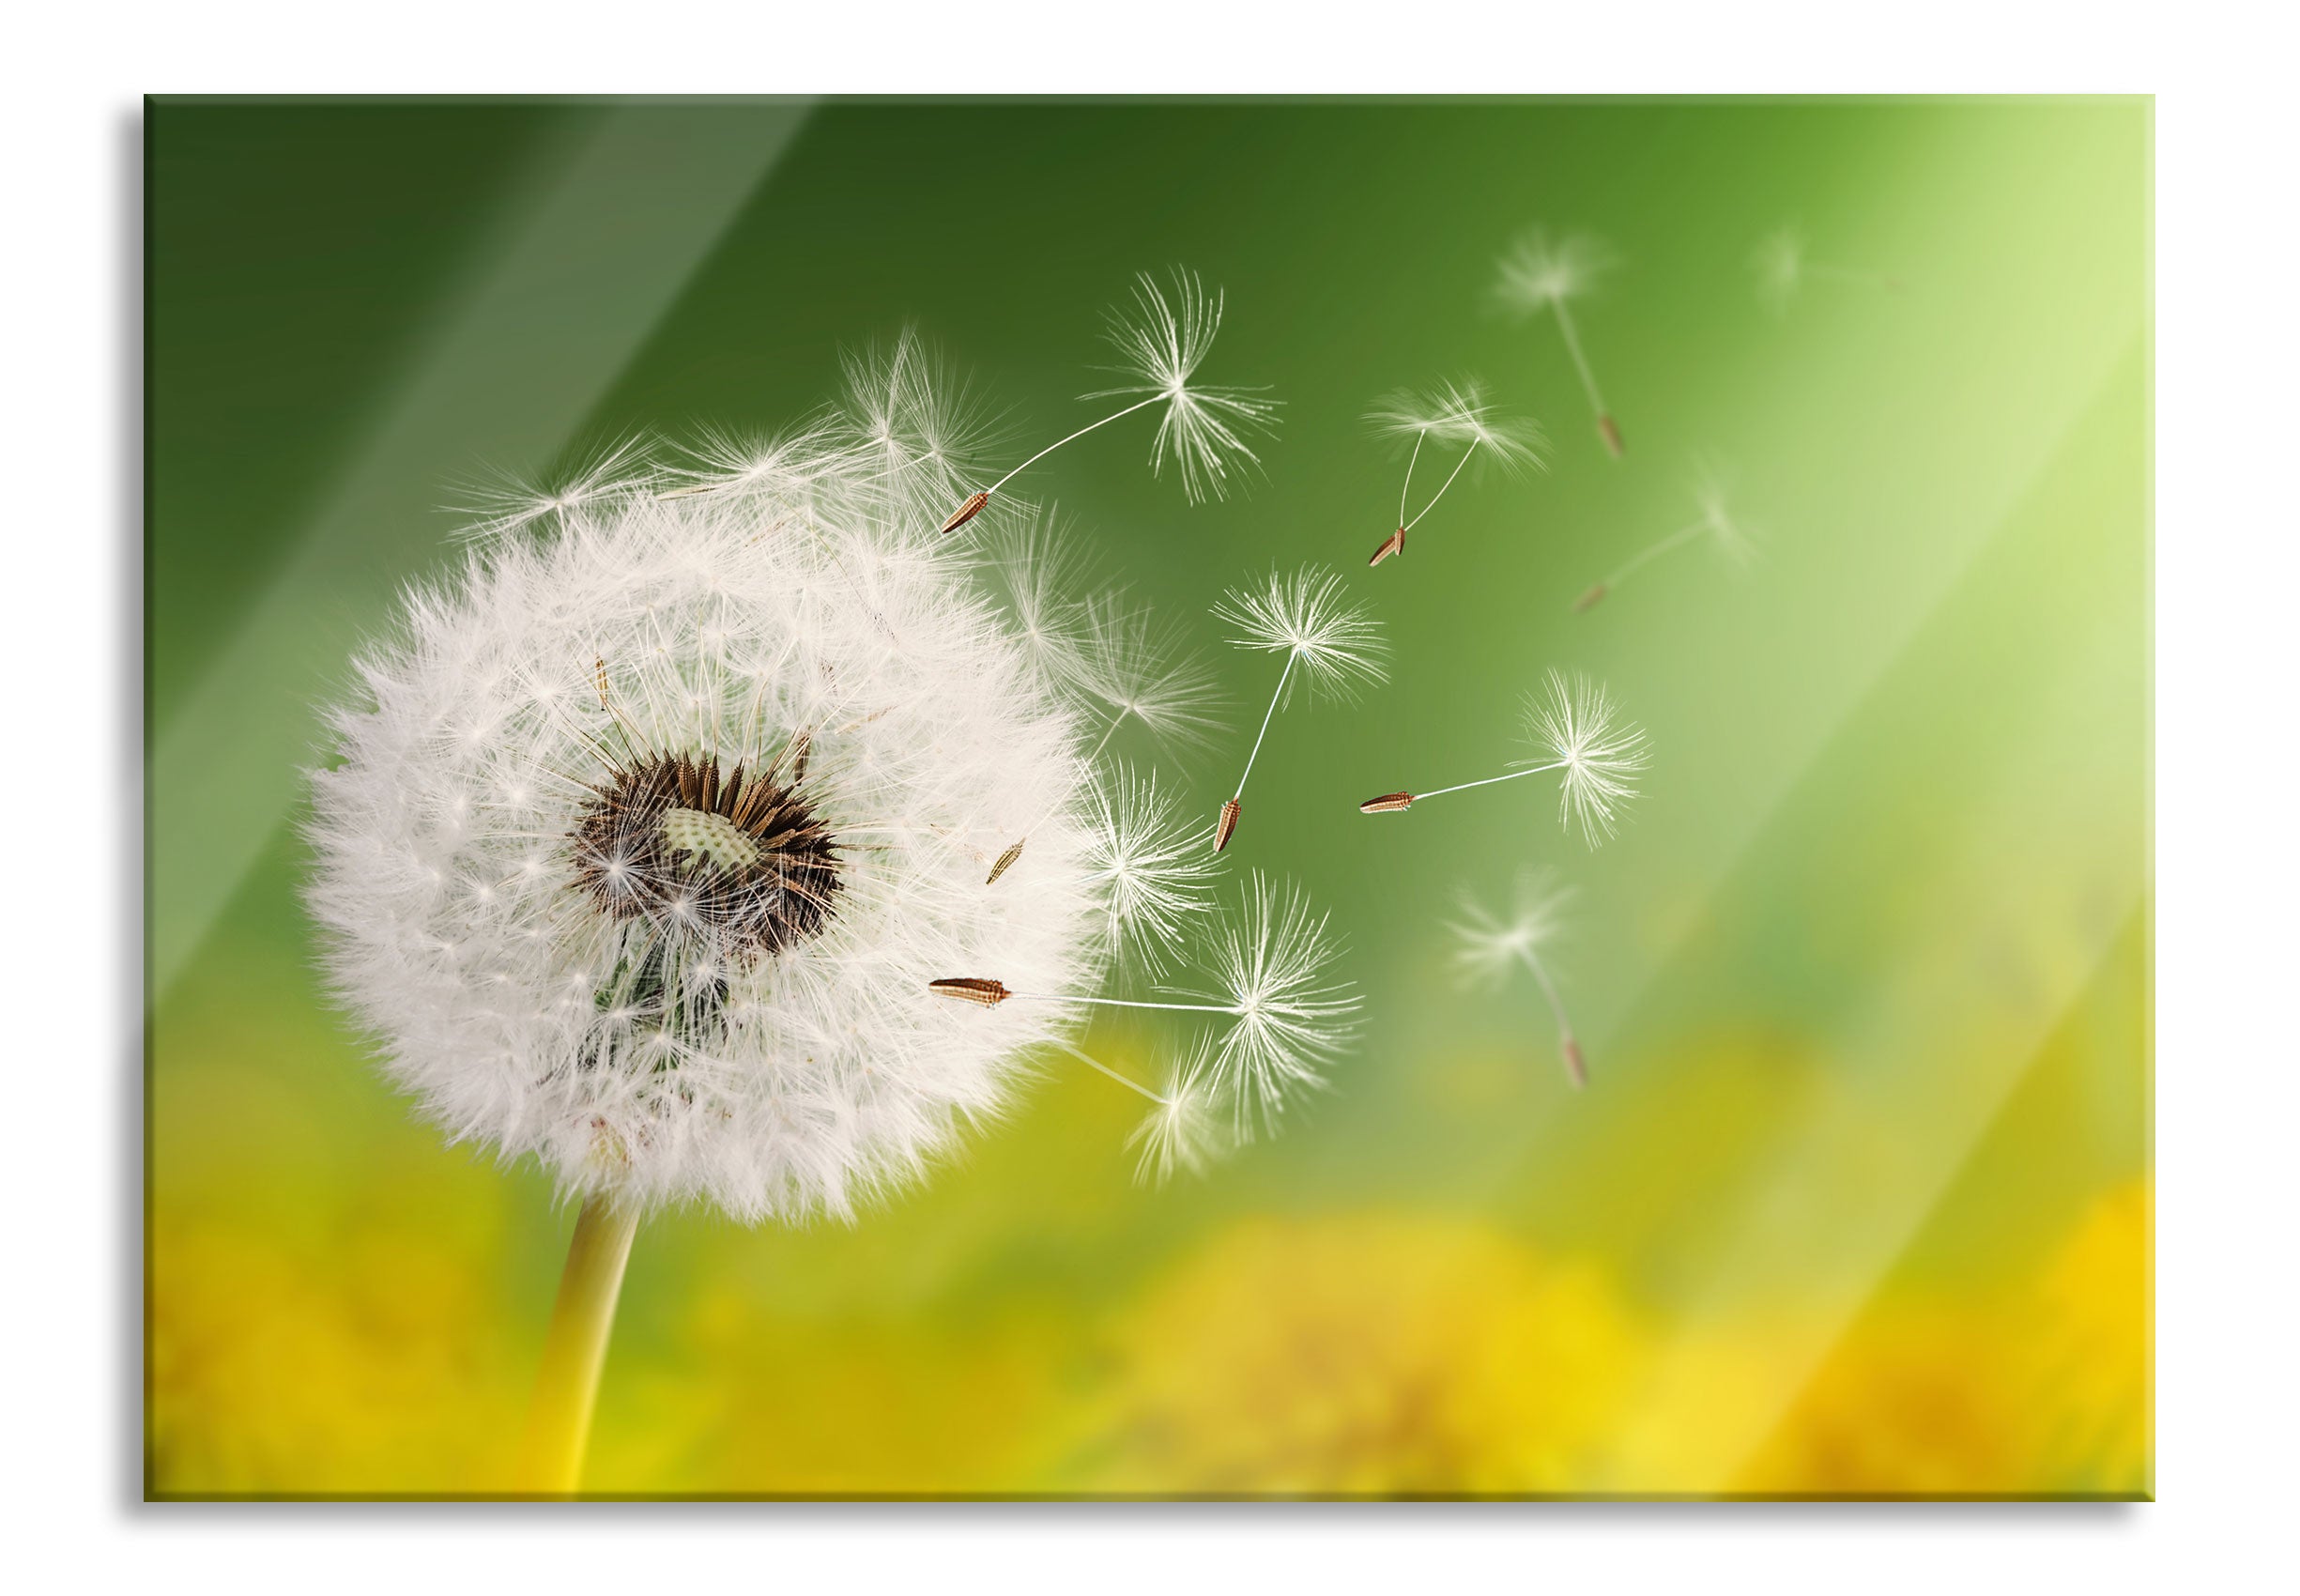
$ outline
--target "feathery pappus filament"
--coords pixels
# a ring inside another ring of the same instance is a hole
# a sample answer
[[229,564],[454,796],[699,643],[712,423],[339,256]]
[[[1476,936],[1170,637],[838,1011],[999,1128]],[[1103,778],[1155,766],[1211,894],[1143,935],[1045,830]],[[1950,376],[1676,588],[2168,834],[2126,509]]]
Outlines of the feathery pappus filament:
[[[1353,984],[1334,980],[1328,973],[1341,953],[1324,913],[1314,911],[1298,890],[1279,888],[1256,870],[1246,884],[1236,913],[1223,921],[1208,953],[1211,991],[1184,991],[1168,998],[1134,999],[1016,990],[990,976],[947,977],[929,983],[933,991],[986,1006],[1015,1003],[1200,1014],[1219,1021],[1203,1069],[1188,1072],[1204,1079],[1203,1106],[1227,1115],[1236,1140],[1250,1140],[1257,1127],[1274,1130],[1287,1103],[1325,1083],[1324,1070],[1354,1039],[1360,1000]],[[1127,1081],[1144,1096],[1159,1096]]]
[[[1374,567],[1403,551],[1407,534],[1432,511],[1473,461],[1490,459],[1510,474],[1526,468],[1542,468],[1541,430],[1535,422],[1501,416],[1475,379],[1444,382],[1426,391],[1402,391],[1388,397],[1368,413],[1368,422],[1380,437],[1411,441],[1396,528],[1374,551],[1368,563]],[[1462,447],[1462,455],[1435,493],[1418,512],[1408,517],[1411,485],[1420,452],[1428,444]]]
[[1791,223],[1768,235],[1752,252],[1750,261],[1760,297],[1776,315],[1785,315],[1806,283],[1815,280],[1848,283],[1896,292],[1903,286],[1897,278],[1882,273],[1845,267],[1814,258],[1802,230]]
[[1690,543],[1706,542],[1732,566],[1745,566],[1756,553],[1756,537],[1753,529],[1734,514],[1728,503],[1728,476],[1723,467],[1712,461],[1699,464],[1693,494],[1695,509],[1694,518],[1639,551],[1588,588],[1574,602],[1575,612],[1587,612],[1648,564]]
[[1504,312],[1522,321],[1547,311],[1553,315],[1591,408],[1602,441],[1616,459],[1623,454],[1622,435],[1603,398],[1581,341],[1570,302],[1587,294],[1615,262],[1605,246],[1585,234],[1554,238],[1542,228],[1528,229],[1499,261],[1491,298]]
[[1214,840],[1215,852],[1225,850],[1239,823],[1244,791],[1272,720],[1298,684],[1311,693],[1345,700],[1362,686],[1385,681],[1387,644],[1367,607],[1347,603],[1339,575],[1315,566],[1286,575],[1273,571],[1265,583],[1252,589],[1229,589],[1213,613],[1234,630],[1230,641],[1240,647],[1284,654],[1284,664],[1235,791],[1222,806]]
[[1372,814],[1402,811],[1435,797],[1553,772],[1560,775],[1560,822],[1577,828],[1591,847],[1615,834],[1619,809],[1635,795],[1636,780],[1650,760],[1646,734],[1623,720],[1608,691],[1586,676],[1551,671],[1526,706],[1527,736],[1540,755],[1501,774],[1434,790],[1393,792],[1361,802],[1360,812]]
[[1158,1087],[1151,1088],[1071,1043],[1057,1043],[1058,1049],[1076,1061],[1149,1101],[1151,1109],[1127,1135],[1126,1146],[1136,1152],[1135,1178],[1138,1185],[1163,1186],[1179,1170],[1195,1175],[1204,1174],[1212,1163],[1234,1150],[1238,1140],[1216,1112],[1210,1040],[1202,1036],[1166,1067]]
[[1547,869],[1523,871],[1517,881],[1514,902],[1507,914],[1488,913],[1466,890],[1460,898],[1463,919],[1449,926],[1456,938],[1455,964],[1465,984],[1481,983],[1498,987],[1519,966],[1530,971],[1557,1026],[1561,1060],[1572,1083],[1578,1088],[1587,1083],[1586,1060],[1548,963],[1548,951],[1562,933],[1565,911],[1573,895]]
[[1151,605],[1130,601],[1124,589],[1096,569],[1081,538],[1051,513],[998,532],[989,542],[987,567],[1021,625],[1026,645],[1049,681],[1103,727],[1087,758],[1096,757],[1129,727],[1164,749],[1187,751],[1204,745],[1221,724],[1218,712],[1226,700],[1207,663],[1192,652],[1183,624],[1171,617],[1162,620]]
[[1220,290],[1207,291],[1194,272],[1176,269],[1163,284],[1147,271],[1137,276],[1133,303],[1109,312],[1105,336],[1117,354],[1112,372],[1125,381],[1081,396],[1083,401],[1120,399],[1132,401],[1029,455],[990,484],[969,493],[941,524],[943,534],[956,531],[982,514],[1009,482],[1040,460],[1103,426],[1152,407],[1163,407],[1150,453],[1153,475],[1160,474],[1171,457],[1182,477],[1186,497],[1192,504],[1223,498],[1234,475],[1260,463],[1250,439],[1275,431],[1278,402],[1262,396],[1262,389],[1209,386],[1193,380],[1219,329],[1225,304]]

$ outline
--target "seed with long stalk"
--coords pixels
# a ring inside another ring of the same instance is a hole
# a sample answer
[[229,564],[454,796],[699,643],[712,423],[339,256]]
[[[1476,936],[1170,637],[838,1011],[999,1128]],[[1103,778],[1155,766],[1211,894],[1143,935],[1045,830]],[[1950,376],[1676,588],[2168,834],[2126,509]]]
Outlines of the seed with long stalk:
[[1250,1139],[1257,1125],[1273,1129],[1287,1102],[1324,1084],[1324,1068],[1354,1037],[1359,1000],[1354,987],[1332,980],[1327,973],[1341,953],[1325,916],[1291,887],[1281,892],[1257,870],[1245,887],[1238,914],[1227,921],[1211,956],[1213,992],[1181,992],[1160,999],[1126,999],[1014,989],[995,977],[945,977],[928,983],[937,993],[989,1008],[1012,1002],[1202,1014],[1225,1019],[1204,1076],[1209,1104],[1227,1106],[1238,1139]]
[[1623,721],[1608,691],[1588,677],[1551,671],[1526,706],[1527,737],[1539,753],[1534,760],[1520,761],[1503,774],[1430,790],[1390,792],[1360,803],[1361,813],[1400,812],[1434,797],[1553,772],[1560,774],[1560,822],[1580,829],[1587,843],[1593,847],[1615,834],[1619,808],[1635,795],[1636,780],[1650,760],[1648,741],[1643,730]]
[[1806,238],[1800,228],[1789,223],[1765,238],[1751,253],[1750,266],[1756,277],[1759,295],[1776,315],[1785,315],[1807,281],[1844,282],[1897,293],[1903,287],[1899,279],[1887,274],[1842,266],[1812,258]]
[[1219,289],[1209,293],[1193,272],[1176,269],[1168,279],[1173,299],[1149,272],[1137,277],[1134,305],[1111,311],[1105,335],[1118,354],[1112,371],[1127,381],[1081,396],[1083,400],[1127,399],[1130,402],[1035,453],[991,483],[968,495],[942,525],[945,534],[958,529],[983,512],[1002,489],[1029,467],[1075,440],[1138,411],[1163,406],[1150,460],[1156,475],[1172,456],[1182,476],[1186,496],[1192,503],[1223,497],[1234,473],[1260,463],[1250,440],[1253,434],[1274,432],[1278,402],[1261,396],[1261,389],[1207,386],[1191,381],[1219,331],[1224,302]]
[[1187,651],[1185,631],[1178,622],[1161,622],[1153,606],[1122,603],[1116,595],[1099,593],[1081,606],[1081,624],[1087,645],[1080,653],[1074,682],[1081,694],[1109,721],[1094,751],[1107,747],[1114,734],[1130,724],[1161,745],[1173,749],[1193,749],[1207,744],[1220,724],[1219,713],[1227,700],[1206,662]]
[[[1188,651],[1181,623],[1128,598],[1092,572],[1084,544],[1050,514],[1002,529],[990,540],[987,568],[1020,625],[1026,650],[1046,679],[1102,729],[1082,759],[1091,766],[1128,728],[1163,748],[1193,748],[1210,742],[1224,698],[1204,661]],[[1050,807],[1008,841],[989,869],[986,884],[994,884],[1021,859],[1031,830],[1055,813]]]
[[1572,895],[1548,869],[1522,871],[1517,883],[1515,902],[1509,915],[1490,914],[1465,891],[1460,899],[1464,919],[1449,926],[1457,940],[1454,961],[1465,981],[1498,986],[1520,965],[1531,973],[1557,1025],[1561,1058],[1573,1086],[1587,1086],[1587,1063],[1545,956],[1562,931],[1564,912]]
[[1209,1043],[1202,1036],[1166,1069],[1160,1086],[1154,1090],[1066,1041],[1057,1043],[1060,1051],[1148,1100],[1153,1107],[1127,1138],[1127,1146],[1139,1152],[1135,1174],[1137,1184],[1163,1186],[1179,1168],[1198,1175],[1235,1144],[1214,1111]]
[[1107,942],[1122,965],[1135,959],[1149,972],[1161,971],[1181,956],[1188,936],[1203,923],[1218,865],[1204,852],[1201,834],[1184,821],[1179,802],[1159,790],[1154,775],[1139,775],[1121,763],[1090,791],[1084,854],[1085,874],[1103,898]]
[[[1544,440],[1537,422],[1500,416],[1475,379],[1445,383],[1428,391],[1403,391],[1382,401],[1367,417],[1377,435],[1411,441],[1396,529],[1375,550],[1368,565],[1377,565],[1403,550],[1407,533],[1424,518],[1474,460],[1493,460],[1506,472],[1543,466],[1540,452]],[[1421,510],[1408,518],[1411,485],[1418,458],[1426,444],[1463,446],[1462,457]]]
[[1604,400],[1582,345],[1570,301],[1589,292],[1597,278],[1615,264],[1604,245],[1584,234],[1553,239],[1538,226],[1524,234],[1510,252],[1499,261],[1492,297],[1504,311],[1523,320],[1546,311],[1552,313],[1595,417],[1597,427],[1609,453],[1618,459],[1624,453],[1621,433]]
[[1680,547],[1697,541],[1706,541],[1732,565],[1745,565],[1756,551],[1756,536],[1752,528],[1733,514],[1728,502],[1728,484],[1723,468],[1711,464],[1701,468],[1694,491],[1695,518],[1645,547],[1582,592],[1573,605],[1576,612],[1587,611],[1647,564]]
[[1311,694],[1346,699],[1360,686],[1385,680],[1387,645],[1367,608],[1345,602],[1341,576],[1327,569],[1306,567],[1290,575],[1274,572],[1260,588],[1228,590],[1213,613],[1234,630],[1231,641],[1241,647],[1283,653],[1283,667],[1234,794],[1222,805],[1213,843],[1217,852],[1226,848],[1238,823],[1245,788],[1275,714],[1299,683]]

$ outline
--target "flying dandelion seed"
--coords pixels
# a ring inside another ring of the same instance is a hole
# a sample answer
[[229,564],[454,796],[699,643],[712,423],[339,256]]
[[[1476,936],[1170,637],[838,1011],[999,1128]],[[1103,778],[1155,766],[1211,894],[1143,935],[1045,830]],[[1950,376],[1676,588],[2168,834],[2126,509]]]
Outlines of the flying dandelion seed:
[[1219,289],[1209,294],[1194,273],[1176,269],[1169,277],[1170,295],[1149,272],[1138,275],[1133,305],[1110,312],[1106,338],[1117,352],[1118,364],[1109,369],[1128,381],[1081,396],[1081,400],[1129,399],[1134,401],[1036,452],[988,486],[969,493],[941,525],[944,533],[955,531],[982,513],[1008,482],[1046,456],[1103,426],[1151,407],[1164,406],[1151,448],[1153,475],[1160,474],[1171,457],[1182,477],[1186,497],[1192,504],[1223,498],[1234,473],[1260,463],[1250,438],[1275,432],[1277,401],[1260,397],[1262,389],[1208,386],[1192,382],[1219,329],[1224,304]]
[[[991,566],[1004,579],[1004,592],[1035,662],[1054,688],[1073,699],[1082,714],[1102,723],[1101,733],[1085,756],[1090,761],[1100,756],[1129,724],[1161,747],[1195,748],[1209,742],[1223,698],[1206,664],[1187,652],[1180,626],[1161,623],[1149,606],[1131,606],[1088,572],[1082,545],[1049,515],[993,539]],[[993,883],[1019,861],[1027,843],[1027,832],[1000,853],[987,880]],[[1082,602],[1068,595],[1095,589]]]
[[1197,1176],[1235,1148],[1236,1142],[1216,1111],[1210,1040],[1202,1036],[1168,1066],[1157,1090],[1149,1089],[1075,1048],[1066,1049],[1073,1057],[1148,1098],[1152,1107],[1128,1136],[1127,1145],[1137,1152],[1136,1182],[1142,1185],[1164,1186],[1178,1170]]
[[461,501],[443,507],[463,520],[452,535],[459,541],[475,543],[548,527],[603,499],[616,496],[629,474],[652,469],[652,449],[648,439],[626,436],[586,453],[542,485],[506,473],[489,476],[465,485]]
[[931,990],[978,1006],[1002,1009],[1005,1004],[1075,1005],[1194,1013],[1220,1017],[1227,1021],[1211,1044],[1211,1060],[1203,1072],[1203,1112],[1225,1111],[1238,1141],[1250,1140],[1258,1127],[1272,1131],[1288,1103],[1325,1085],[1325,1070],[1354,1040],[1360,1000],[1353,985],[1332,979],[1328,972],[1341,955],[1327,920],[1296,889],[1280,890],[1256,870],[1244,889],[1237,914],[1225,921],[1210,955],[1213,992],[1185,992],[1172,999],[1125,999],[1019,989],[992,976],[943,977],[928,983]]
[[1815,280],[1851,283],[1898,292],[1902,284],[1893,276],[1837,266],[1812,258],[1806,238],[1799,228],[1792,224],[1780,228],[1761,241],[1752,253],[1750,266],[1756,278],[1759,295],[1776,315],[1785,315],[1806,282]]
[[1500,775],[1427,791],[1397,791],[1363,801],[1359,810],[1369,814],[1403,811],[1434,797],[1550,772],[1560,773],[1560,822],[1579,830],[1592,848],[1616,833],[1619,809],[1635,796],[1636,778],[1649,761],[1649,749],[1644,731],[1624,722],[1606,689],[1586,677],[1552,671],[1526,705],[1527,735],[1541,755]]
[[659,498],[669,499],[740,492],[756,483],[797,484],[840,469],[854,454],[855,444],[830,417],[820,417],[787,434],[757,437],[706,428],[684,452],[684,458],[667,468],[667,483],[658,489]]
[[850,412],[836,422],[851,438],[843,453],[851,454],[853,469],[871,474],[897,493],[903,513],[929,519],[982,473],[988,456],[1007,442],[1006,429],[994,422],[988,404],[968,380],[935,356],[914,329],[905,328],[890,345],[864,349],[843,361]]
[[1311,692],[1346,700],[1360,686],[1385,680],[1387,645],[1367,608],[1344,603],[1342,582],[1336,573],[1310,566],[1289,575],[1273,572],[1265,586],[1252,590],[1228,589],[1213,614],[1235,630],[1231,641],[1241,647],[1285,653],[1285,663],[1236,790],[1221,807],[1214,839],[1215,852],[1225,850],[1238,823],[1245,788],[1274,715],[1300,681]]
[[1151,605],[1127,603],[1125,593],[1093,572],[1084,543],[1050,514],[998,535],[991,541],[989,567],[1000,575],[999,590],[1020,624],[1025,641],[1049,680],[1105,725],[1096,754],[1129,724],[1168,749],[1203,747],[1219,726],[1224,698],[1208,665],[1189,652],[1185,629],[1177,622],[1162,622]]
[[[1447,382],[1427,392],[1403,391],[1386,399],[1369,413],[1368,421],[1381,437],[1412,439],[1395,530],[1376,549],[1368,563],[1375,566],[1403,550],[1407,533],[1434,509],[1473,460],[1492,459],[1506,472],[1543,468],[1540,451],[1544,441],[1539,425],[1531,421],[1503,418],[1485,397],[1481,386],[1473,379],[1460,383]],[[1434,495],[1409,520],[1407,511],[1414,470],[1425,443],[1464,446],[1462,456]]]
[[1086,601],[1083,622],[1089,646],[1081,652],[1078,685],[1110,719],[1099,746],[1128,723],[1168,748],[1194,748],[1205,745],[1221,724],[1219,713],[1229,702],[1204,661],[1186,652],[1186,632],[1179,622],[1161,624],[1150,606],[1124,606],[1110,594],[1097,594]]
[[1490,914],[1465,890],[1460,898],[1464,919],[1449,926],[1456,938],[1455,963],[1466,982],[1498,986],[1520,965],[1532,974],[1557,1025],[1561,1057],[1572,1085],[1587,1086],[1586,1060],[1546,960],[1546,953],[1562,933],[1564,912],[1573,895],[1547,869],[1521,872],[1511,911],[1506,915]]
[[1188,934],[1207,909],[1217,867],[1203,849],[1203,834],[1185,821],[1178,800],[1158,789],[1155,775],[1139,775],[1121,765],[1109,779],[1092,788],[1087,873],[1105,905],[1107,940],[1122,959],[1137,957],[1145,968],[1158,972],[1180,956]]
[[1573,603],[1576,612],[1587,611],[1621,585],[1633,574],[1658,558],[1694,541],[1706,541],[1732,565],[1743,566],[1755,556],[1756,540],[1754,529],[1734,514],[1728,502],[1729,480],[1723,467],[1709,462],[1698,468],[1693,495],[1697,514],[1694,519],[1640,551],[1602,579],[1591,585]]
[[[908,336],[890,354],[855,362],[851,401],[835,418],[759,451],[711,442],[680,472],[626,450],[568,491],[498,514],[457,570],[411,591],[395,630],[359,663],[359,700],[330,713],[335,760],[313,775],[315,871],[307,892],[337,992],[380,1045],[385,1070],[452,1138],[537,1159],[582,1206],[545,1352],[522,1481],[538,1491],[573,1489],[623,1264],[639,1216],[670,1204],[712,1204],[742,1222],[840,1215],[906,1182],[1010,1098],[1034,1051],[1063,1043],[1111,969],[1168,959],[1205,889],[1207,865],[1164,795],[1122,771],[1100,775],[1086,750],[1097,729],[1056,675],[1101,681],[1112,668],[1091,616],[1078,627],[1060,672],[929,532],[973,443]],[[930,998],[926,983],[951,968],[996,967],[1056,1005],[971,1019]],[[1022,834],[1030,851],[986,885],[978,839]]]
[[1588,293],[1599,277],[1615,264],[1606,247],[1587,236],[1574,235],[1553,241],[1543,228],[1529,229],[1499,262],[1491,298],[1507,313],[1523,321],[1545,311],[1553,314],[1609,453],[1618,459],[1624,453],[1621,434],[1602,397],[1581,344],[1569,302]]

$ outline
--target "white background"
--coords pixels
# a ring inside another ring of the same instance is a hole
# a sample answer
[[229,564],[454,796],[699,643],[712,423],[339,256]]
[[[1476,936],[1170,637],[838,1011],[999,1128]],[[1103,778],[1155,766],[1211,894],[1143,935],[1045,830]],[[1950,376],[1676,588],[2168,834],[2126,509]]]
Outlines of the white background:
[[[2262,7],[1928,3],[1921,6],[1550,4],[1273,7],[1240,4],[1060,5],[489,5],[404,0],[385,8],[214,4],[23,8],[8,24],[0,255],[7,493],[0,500],[0,706],[8,760],[4,930],[16,987],[0,1067],[8,1267],[0,1307],[0,1503],[14,1588],[441,1590],[676,1591],[709,1581],[820,1593],[882,1588],[1214,1589],[1918,1590],[2298,1588],[2290,1533],[2300,1439],[2294,1391],[2295,905],[2294,630],[2300,626],[2294,450],[2295,178],[2291,45]],[[146,92],[982,92],[986,91],[2149,92],[2157,99],[2158,1496],[2145,1506],[698,1507],[143,1506],[140,1501],[140,388],[138,97]]]

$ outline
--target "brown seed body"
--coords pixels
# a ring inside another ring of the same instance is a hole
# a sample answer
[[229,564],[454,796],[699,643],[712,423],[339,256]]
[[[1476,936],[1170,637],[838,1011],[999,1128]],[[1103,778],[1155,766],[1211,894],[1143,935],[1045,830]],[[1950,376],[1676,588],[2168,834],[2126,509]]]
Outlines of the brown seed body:
[[1605,597],[1608,590],[1605,584],[1602,582],[1593,585],[1575,601],[1574,608],[1577,613],[1587,611]]
[[1576,1039],[1570,1036],[1560,1038],[1564,1060],[1572,1084],[1577,1088],[1587,1087],[1587,1080],[1586,1063],[1580,1047]]
[[977,491],[967,498],[942,527],[941,531],[945,534],[955,531],[980,514],[986,508],[990,497],[989,491]]
[[[613,771],[611,780],[591,787],[594,796],[569,834],[575,881],[610,919],[647,919],[715,936],[738,958],[772,954],[817,933],[832,914],[841,886],[837,845],[797,790],[764,775],[747,779],[741,764],[725,775],[713,756],[648,753]],[[664,823],[677,810],[719,817],[744,846],[741,863],[675,844]]]
[[1004,984],[994,979],[967,977],[937,979],[929,983],[930,990],[948,996],[988,1006],[995,1006],[1006,1000],[1010,993]]
[[1609,453],[1614,458],[1620,458],[1625,453],[1621,432],[1611,414],[1602,414],[1598,419],[1598,426]]
[[1372,814],[1403,810],[1409,807],[1414,801],[1414,793],[1401,791],[1381,795],[1362,802],[1359,806],[1362,813]]
[[1369,561],[1369,566],[1377,566],[1391,556],[1402,553],[1405,537],[1404,528],[1399,528],[1377,547]]
[[986,881],[986,885],[994,884],[1000,878],[1021,856],[1027,838],[1019,839],[1003,852],[994,864]]
[[1240,798],[1234,797],[1221,805],[1214,846],[1217,852],[1223,851],[1236,829],[1241,808]]

